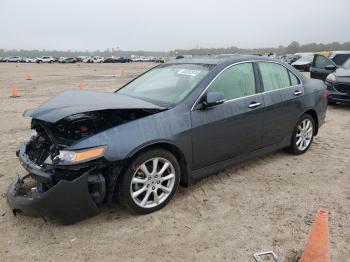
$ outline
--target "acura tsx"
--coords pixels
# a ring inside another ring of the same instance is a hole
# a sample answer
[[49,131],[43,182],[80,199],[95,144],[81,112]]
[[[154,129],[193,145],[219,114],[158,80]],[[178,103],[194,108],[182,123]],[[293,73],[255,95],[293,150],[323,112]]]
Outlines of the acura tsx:
[[133,213],[144,214],[158,210],[166,205],[175,194],[180,183],[187,186],[199,179],[236,163],[281,149],[286,149],[293,154],[303,154],[308,150],[318,130],[325,120],[328,92],[323,81],[308,78],[289,65],[276,60],[259,56],[237,56],[186,58],[154,67],[128,83],[114,93],[68,90],[49,100],[37,108],[25,111],[24,115],[32,118],[31,127],[36,133],[30,140],[21,145],[16,153],[22,166],[27,170],[28,175],[14,180],[7,191],[7,199],[13,213],[41,217],[55,218],[66,224],[73,223],[98,213],[99,207],[105,203],[111,203],[115,196],[119,203]]

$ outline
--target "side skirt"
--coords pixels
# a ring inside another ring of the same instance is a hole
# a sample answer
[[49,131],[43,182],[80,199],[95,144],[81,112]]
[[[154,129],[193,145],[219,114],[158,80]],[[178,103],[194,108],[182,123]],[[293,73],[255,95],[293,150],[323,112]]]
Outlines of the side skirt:
[[290,145],[290,138],[288,137],[281,142],[282,143],[272,145],[252,152],[230,159],[219,162],[203,168],[192,171],[192,177],[191,181],[192,183],[197,180],[201,179],[210,175],[217,172],[221,171],[226,168],[236,164],[240,163],[249,159],[256,158],[276,151],[287,147]]

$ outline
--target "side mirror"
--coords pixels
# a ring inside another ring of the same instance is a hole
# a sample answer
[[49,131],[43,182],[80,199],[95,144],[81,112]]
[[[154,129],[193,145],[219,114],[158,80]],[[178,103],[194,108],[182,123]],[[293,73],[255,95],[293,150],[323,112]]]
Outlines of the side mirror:
[[221,104],[225,102],[225,97],[223,93],[221,92],[208,92],[203,98],[202,103],[204,107],[205,108],[206,108],[214,106]]
[[332,65],[328,65],[324,68],[327,70],[334,71],[338,68],[336,66],[331,64]]

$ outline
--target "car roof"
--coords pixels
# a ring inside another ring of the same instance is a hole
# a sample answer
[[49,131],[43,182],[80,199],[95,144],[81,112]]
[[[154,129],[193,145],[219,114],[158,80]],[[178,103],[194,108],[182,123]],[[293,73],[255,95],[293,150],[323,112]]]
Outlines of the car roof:
[[279,61],[278,60],[267,57],[255,55],[240,55],[236,54],[234,55],[213,55],[203,56],[188,58],[184,58],[173,60],[168,63],[173,64],[180,64],[184,63],[201,64],[207,64],[216,65],[226,63],[232,63],[244,61],[256,60],[277,61]]
[[312,56],[315,54],[311,52],[297,52],[299,53],[295,53],[294,55],[305,56]]
[[333,55],[340,54],[350,54],[350,51],[331,51],[332,56]]

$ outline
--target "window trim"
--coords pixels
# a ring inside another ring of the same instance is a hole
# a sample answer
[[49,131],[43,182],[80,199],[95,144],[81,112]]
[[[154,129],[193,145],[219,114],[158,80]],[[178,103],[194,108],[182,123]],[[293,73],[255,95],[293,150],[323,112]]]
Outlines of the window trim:
[[[216,79],[220,75],[227,69],[233,66],[244,63],[252,63],[254,72],[255,82],[259,81],[259,84],[256,83],[256,89],[257,93],[252,95],[226,100],[224,103],[230,102],[249,97],[254,96],[261,94],[278,91],[288,88],[290,88],[298,86],[303,85],[303,83],[299,76],[295,74],[284,65],[281,63],[277,61],[261,60],[245,60],[247,61],[242,61],[231,64],[222,69],[210,82],[197,98],[193,104],[190,111],[194,111],[200,100],[210,86]],[[280,65],[293,74],[300,82],[299,84],[295,85],[293,85],[279,89],[267,91],[265,91],[262,81],[262,78],[259,66],[255,64],[259,62],[261,62],[274,63]],[[257,79],[256,69],[258,72],[259,79]]]

